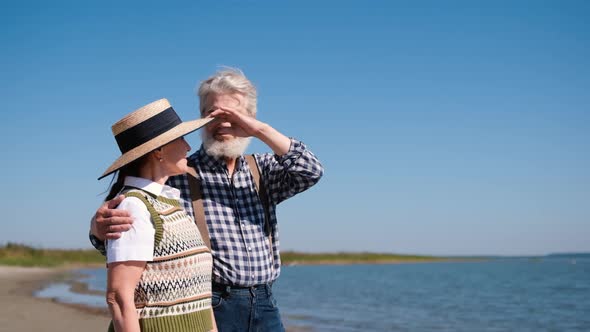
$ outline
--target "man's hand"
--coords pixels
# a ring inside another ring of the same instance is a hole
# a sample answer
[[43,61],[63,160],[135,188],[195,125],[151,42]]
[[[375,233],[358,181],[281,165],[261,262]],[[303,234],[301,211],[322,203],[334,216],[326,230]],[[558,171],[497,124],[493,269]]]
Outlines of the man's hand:
[[263,128],[265,124],[259,121],[253,117],[248,115],[245,109],[225,107],[219,108],[213,111],[209,116],[214,117],[222,122],[226,121],[230,123],[234,126],[234,132],[237,136],[246,137],[255,136],[256,138]]
[[106,239],[116,239],[120,237],[121,233],[129,230],[133,221],[128,212],[124,210],[117,210],[116,207],[122,202],[125,197],[124,195],[120,195],[104,203],[97,211],[91,222],[91,230],[92,234],[102,241]]
[[213,111],[210,115],[221,121],[220,126],[224,126],[223,121],[229,122],[235,127],[234,132],[236,136],[250,137],[251,136],[255,137],[261,140],[271,148],[275,154],[281,156],[285,154],[289,151],[291,140],[287,137],[269,125],[258,120],[246,114],[245,110],[227,107],[221,107]]

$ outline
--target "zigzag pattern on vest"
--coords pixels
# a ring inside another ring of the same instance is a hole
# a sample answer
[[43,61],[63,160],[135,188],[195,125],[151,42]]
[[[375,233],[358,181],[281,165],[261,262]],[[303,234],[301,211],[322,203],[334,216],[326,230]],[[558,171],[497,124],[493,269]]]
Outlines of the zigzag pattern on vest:
[[135,290],[135,303],[140,321],[141,331],[168,331],[171,326],[174,331],[207,331],[212,329],[211,310],[211,291],[212,257],[201,237],[192,217],[187,214],[180,206],[179,201],[159,196],[155,197],[141,190],[132,189],[123,193],[128,197],[136,197],[143,201],[150,212],[156,231],[154,253],[154,260],[148,263]]

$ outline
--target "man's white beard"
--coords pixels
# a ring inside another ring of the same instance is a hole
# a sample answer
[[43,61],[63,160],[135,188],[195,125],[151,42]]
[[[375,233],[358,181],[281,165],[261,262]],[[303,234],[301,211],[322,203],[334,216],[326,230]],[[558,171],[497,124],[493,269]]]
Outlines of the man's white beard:
[[244,154],[251,140],[251,137],[236,137],[228,141],[221,142],[214,139],[212,135],[205,130],[204,129],[201,133],[204,148],[207,154],[212,156],[216,158],[232,158],[234,159]]

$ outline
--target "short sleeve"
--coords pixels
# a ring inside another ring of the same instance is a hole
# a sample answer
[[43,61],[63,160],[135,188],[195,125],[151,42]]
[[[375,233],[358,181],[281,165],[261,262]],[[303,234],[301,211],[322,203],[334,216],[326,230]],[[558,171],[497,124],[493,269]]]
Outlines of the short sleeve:
[[139,199],[135,197],[126,197],[117,208],[128,211],[133,219],[133,223],[130,230],[121,233],[121,237],[117,239],[107,241],[107,263],[127,261],[153,261],[153,255],[155,230],[151,220],[150,214],[144,203]]

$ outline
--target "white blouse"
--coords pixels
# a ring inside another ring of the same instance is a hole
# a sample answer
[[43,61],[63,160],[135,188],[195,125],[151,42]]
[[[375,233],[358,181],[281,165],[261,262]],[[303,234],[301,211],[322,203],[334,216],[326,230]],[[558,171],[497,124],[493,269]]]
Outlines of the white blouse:
[[[135,197],[126,197],[120,204],[117,209],[127,210],[133,219],[133,223],[131,229],[121,233],[121,238],[106,241],[107,257],[107,263],[127,261],[152,261],[153,259],[155,228],[152,223],[150,214],[144,203],[139,199]],[[146,191],[155,195],[178,200],[180,197],[180,190],[168,186],[159,184],[148,179],[128,176],[124,180],[124,185],[134,187]]]

